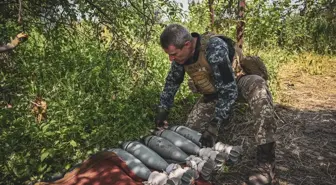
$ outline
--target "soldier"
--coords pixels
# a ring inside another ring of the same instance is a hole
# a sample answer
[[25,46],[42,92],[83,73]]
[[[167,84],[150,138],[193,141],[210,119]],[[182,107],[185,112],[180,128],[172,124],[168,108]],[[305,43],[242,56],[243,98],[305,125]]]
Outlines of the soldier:
[[0,53],[3,52],[11,50],[18,46],[20,43],[21,42],[28,38],[28,35],[24,33],[20,33],[16,35],[15,39],[11,40],[11,42],[5,45],[1,46],[0,47]]
[[168,127],[167,119],[169,111],[173,104],[174,97],[184,79],[185,71],[190,76],[191,80],[189,84],[194,85],[195,89],[203,95],[200,100],[196,103],[188,117],[187,126],[203,133],[200,141],[203,146],[212,147],[217,140],[219,128],[228,124],[230,111],[238,96],[238,92],[247,101],[253,113],[255,121],[255,136],[258,144],[257,149],[257,158],[256,173],[249,177],[249,184],[272,184],[276,183],[274,176],[275,160],[275,142],[273,137],[276,127],[276,121],[274,115],[272,99],[265,80],[259,75],[248,75],[237,68],[233,69],[232,65],[243,68],[240,62],[234,62],[234,59],[248,62],[261,63],[260,57],[249,57],[243,58],[240,52],[235,53],[234,42],[229,38],[222,36],[207,34],[190,33],[187,29],[180,25],[176,24],[171,24],[165,28],[160,37],[160,45],[169,56],[169,60],[172,61],[170,70],[166,79],[165,85],[160,97],[160,103],[158,107],[158,112],[155,121],[156,126],[160,129]]

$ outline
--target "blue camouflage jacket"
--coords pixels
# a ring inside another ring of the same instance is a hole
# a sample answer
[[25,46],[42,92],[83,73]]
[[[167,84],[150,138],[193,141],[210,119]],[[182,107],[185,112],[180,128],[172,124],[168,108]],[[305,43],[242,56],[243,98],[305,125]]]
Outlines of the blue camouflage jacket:
[[[215,118],[219,121],[223,120],[228,119],[229,112],[236,99],[238,95],[237,85],[235,79],[234,74],[229,56],[229,51],[228,46],[226,42],[220,38],[216,37],[212,37],[209,41],[205,53],[206,59],[209,63],[212,69],[215,85],[217,92],[217,102],[215,110]],[[160,102],[159,107],[165,109],[170,109],[173,104],[175,95],[180,86],[184,79],[185,70],[183,66],[173,61],[171,65],[171,68],[166,78],[165,85],[160,97]],[[197,41],[194,56],[186,61],[185,65],[191,64],[197,61],[200,50],[200,35],[197,33],[192,33],[192,36],[198,38]]]

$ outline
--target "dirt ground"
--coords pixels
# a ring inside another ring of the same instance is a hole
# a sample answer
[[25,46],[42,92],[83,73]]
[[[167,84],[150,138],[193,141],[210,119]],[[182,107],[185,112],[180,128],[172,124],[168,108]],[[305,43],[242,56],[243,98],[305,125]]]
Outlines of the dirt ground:
[[[336,78],[334,72],[336,69],[336,60],[327,67],[332,68],[323,75],[312,75],[302,71],[297,66],[289,64],[281,67],[279,71],[279,103],[276,103],[275,110],[279,118],[278,127],[276,135],[277,144],[276,153],[276,174],[281,185],[336,185]],[[254,138],[251,126],[253,121],[249,119],[249,115],[245,115],[243,120],[239,120],[240,123],[232,125],[223,133],[228,133],[222,139],[228,143],[238,145],[242,144],[245,151],[244,156],[239,164],[225,169],[215,177],[215,183],[224,185],[243,184],[248,174],[255,163],[254,155],[255,153],[255,147]]]

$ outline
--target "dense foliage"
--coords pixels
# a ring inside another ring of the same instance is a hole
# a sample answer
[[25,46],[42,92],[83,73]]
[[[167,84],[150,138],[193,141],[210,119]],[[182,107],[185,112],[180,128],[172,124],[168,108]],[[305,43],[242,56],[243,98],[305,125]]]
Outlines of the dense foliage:
[[[21,30],[29,33],[29,40],[10,53],[2,53],[0,57],[0,88],[1,92],[0,106],[0,182],[4,184],[20,184],[46,178],[57,172],[61,172],[82,161],[91,154],[106,148],[117,147],[119,141],[136,139],[149,133],[153,127],[152,123],[156,105],[159,99],[159,94],[164,84],[164,79],[169,69],[168,59],[158,44],[158,36],[164,25],[173,22],[180,22],[189,27],[191,31],[205,32],[210,29],[207,1],[190,5],[188,14],[181,11],[181,6],[173,1],[159,0],[123,0],[48,1],[42,0],[20,1],[21,7],[17,1],[4,0],[0,8],[0,38],[4,43]],[[290,59],[290,53],[285,50],[312,51],[332,54],[335,50],[335,1],[298,1],[299,6],[286,0],[269,3],[262,1],[247,1],[245,38],[246,52],[261,55],[266,62],[272,77],[270,82],[274,95],[276,95],[276,73],[279,65]],[[215,16],[215,27],[218,32],[235,37],[237,0],[219,1],[214,4]],[[185,119],[186,114],[196,98],[190,94],[188,89],[184,83],[175,100],[175,106],[170,115],[171,122],[177,123]],[[45,121],[38,122],[32,110],[36,102],[36,98],[42,98],[48,105]],[[263,52],[266,48],[272,48],[271,52]],[[7,109],[9,103],[13,107]]]
[[[245,40],[246,44],[255,49],[265,49],[281,47],[283,49],[300,51],[313,51],[324,54],[334,54],[336,50],[335,40],[336,28],[336,1],[332,0],[275,0],[271,1],[257,0],[246,0],[246,4],[244,16],[245,26]],[[214,1],[215,18],[214,23],[214,27],[216,31],[230,36],[235,38],[235,32],[238,19],[238,0],[219,1]],[[191,16],[195,21],[187,22],[191,29],[193,25],[200,26],[204,29],[210,30],[210,22],[208,14],[209,10],[208,5],[208,1],[204,1],[200,4],[194,4],[191,7]]]

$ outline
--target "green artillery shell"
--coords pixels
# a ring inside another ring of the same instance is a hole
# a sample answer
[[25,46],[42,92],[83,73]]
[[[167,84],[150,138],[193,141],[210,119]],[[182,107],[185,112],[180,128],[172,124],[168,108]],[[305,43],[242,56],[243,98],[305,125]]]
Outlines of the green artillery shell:
[[186,138],[190,140],[199,146],[201,146],[200,142],[199,141],[201,137],[202,134],[196,131],[184,126],[172,126],[174,127],[170,127],[170,130],[174,131],[178,133]]
[[137,141],[127,141],[129,142],[125,142],[122,144],[122,148],[127,151],[133,155],[141,161],[148,167],[159,171],[166,170],[167,166],[168,168],[168,163],[160,156],[151,149],[146,146],[143,144]]
[[156,132],[156,135],[164,138],[168,140],[188,154],[193,155],[198,155],[200,149],[201,148],[188,139],[181,135],[171,130],[162,130]]
[[147,181],[151,172],[140,160],[136,158],[131,154],[126,151],[119,148],[115,148],[107,150],[116,153],[126,164],[131,171],[136,175],[141,178]]
[[161,137],[155,136],[146,136],[144,140],[145,145],[152,149],[162,157],[166,159],[171,159],[175,161],[181,162],[185,162],[185,161],[188,156],[188,155],[179,148],[169,141]]

